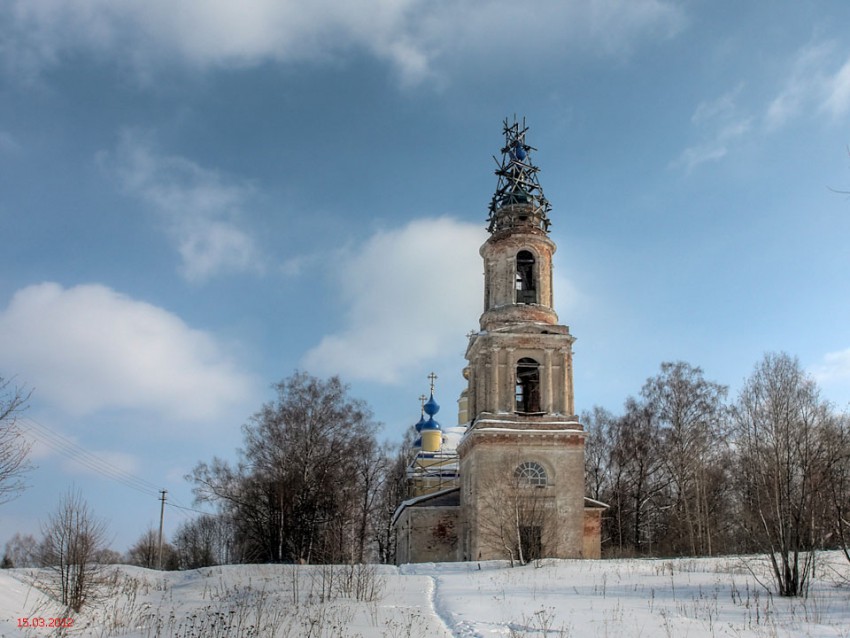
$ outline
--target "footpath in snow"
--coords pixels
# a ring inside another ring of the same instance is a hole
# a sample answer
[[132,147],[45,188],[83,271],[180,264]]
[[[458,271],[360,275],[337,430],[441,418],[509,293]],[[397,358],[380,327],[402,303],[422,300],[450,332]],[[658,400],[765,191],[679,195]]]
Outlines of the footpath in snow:
[[[235,565],[180,572],[159,572],[128,566],[109,567],[99,600],[74,617],[68,636],[151,638],[338,638],[643,637],[850,637],[850,566],[839,553],[823,553],[807,599],[781,599],[769,593],[758,581],[769,583],[763,558],[664,559],[583,561],[547,560],[514,569],[501,561],[387,566]],[[49,576],[46,571],[27,569],[0,570],[0,638],[61,635],[45,627],[19,628],[19,620],[67,616],[36,584]]]

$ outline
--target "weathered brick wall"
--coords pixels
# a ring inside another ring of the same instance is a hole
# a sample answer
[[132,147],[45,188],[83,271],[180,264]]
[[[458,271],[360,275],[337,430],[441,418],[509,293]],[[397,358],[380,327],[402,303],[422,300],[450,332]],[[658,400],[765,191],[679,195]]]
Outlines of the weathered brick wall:
[[460,551],[460,526],[459,522],[460,510],[459,506],[446,506],[444,507],[408,507],[399,517],[396,523],[397,544],[397,563],[452,562],[461,560]]
[[540,366],[541,409],[546,413],[566,416],[574,414],[574,398],[572,382],[572,344],[574,340],[565,326],[553,326],[544,333],[536,332],[523,333],[511,332],[477,335],[472,339],[466,354],[469,364],[469,384],[467,394],[469,415],[511,413],[515,410],[516,372],[517,361],[525,357],[533,358]]
[[504,540],[512,538],[511,531],[499,532],[497,520],[503,518],[498,508],[512,508],[512,503],[499,501],[500,492],[508,500],[524,497],[522,489],[518,490],[513,472],[520,463],[530,461],[538,463],[547,471],[548,485],[542,488],[524,487],[530,498],[540,499],[545,512],[542,517],[544,554],[549,557],[578,558],[584,555],[584,434],[579,430],[575,434],[507,431],[501,433],[492,431],[473,433],[464,444],[461,455],[461,502],[464,508],[469,558],[475,560],[508,558]]
[[583,558],[596,559],[601,558],[601,519],[603,508],[585,508],[584,513],[583,540]]
[[[556,324],[558,319],[553,309],[551,258],[557,247],[544,233],[494,235],[482,245],[480,252],[484,260],[485,274],[485,294],[484,305],[485,311],[480,320],[482,330],[489,330],[505,319],[499,314],[499,309],[512,308],[517,320],[540,321],[551,324]],[[516,295],[516,273],[517,269],[516,254],[524,250],[530,252],[535,258],[534,274],[538,300],[533,304],[517,304]]]

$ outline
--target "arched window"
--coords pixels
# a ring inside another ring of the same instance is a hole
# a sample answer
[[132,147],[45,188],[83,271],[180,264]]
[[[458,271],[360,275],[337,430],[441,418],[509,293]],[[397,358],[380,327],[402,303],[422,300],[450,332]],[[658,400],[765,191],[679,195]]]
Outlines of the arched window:
[[516,255],[516,303],[523,304],[527,304],[538,303],[537,288],[534,274],[535,268],[535,260],[534,256],[530,251],[522,250]]
[[539,363],[533,359],[525,357],[519,360],[517,364],[516,373],[516,412],[521,413],[536,413],[541,412]]
[[546,486],[548,481],[545,469],[539,464],[535,462],[527,461],[520,464],[516,469],[514,475],[520,485],[541,487]]

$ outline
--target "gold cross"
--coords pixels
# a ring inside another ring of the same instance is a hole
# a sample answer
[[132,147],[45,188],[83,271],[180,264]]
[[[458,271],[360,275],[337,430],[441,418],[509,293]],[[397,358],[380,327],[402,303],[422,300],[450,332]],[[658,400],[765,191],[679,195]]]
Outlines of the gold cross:
[[435,381],[438,377],[433,371],[427,377],[430,381],[430,389],[432,396],[434,391]]

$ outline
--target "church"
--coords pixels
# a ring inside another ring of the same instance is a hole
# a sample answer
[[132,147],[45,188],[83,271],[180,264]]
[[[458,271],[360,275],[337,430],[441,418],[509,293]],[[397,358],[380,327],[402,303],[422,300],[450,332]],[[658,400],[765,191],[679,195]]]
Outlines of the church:
[[543,194],[531,155],[535,149],[526,143],[526,123],[505,121],[497,186],[489,208],[488,238],[479,250],[484,262],[484,309],[477,332],[470,334],[463,374],[468,383],[458,402],[458,427],[442,427],[435,418],[441,408],[434,397],[435,375],[431,374],[431,397],[424,397],[413,457],[407,471],[409,498],[398,507],[393,518],[398,563],[435,562],[502,559],[523,563],[539,558],[599,558],[601,517],[606,505],[584,497],[584,430],[575,413],[573,386],[573,336],[554,311],[552,261],[556,247],[549,235],[551,206]]

